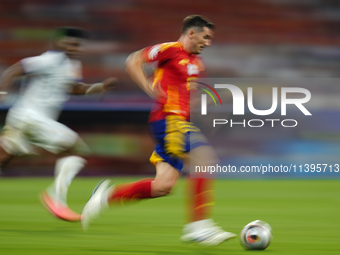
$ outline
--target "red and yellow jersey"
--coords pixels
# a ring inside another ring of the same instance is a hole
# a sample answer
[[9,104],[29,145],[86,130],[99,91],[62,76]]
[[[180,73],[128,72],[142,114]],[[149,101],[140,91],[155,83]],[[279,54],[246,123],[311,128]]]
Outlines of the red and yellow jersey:
[[150,122],[163,119],[168,115],[177,115],[182,116],[186,119],[189,119],[190,113],[190,79],[197,78],[205,68],[203,62],[197,54],[191,54],[185,51],[179,42],[169,42],[145,48],[142,54],[144,61],[149,62],[159,61],[153,76],[153,85],[154,90],[161,91],[156,99],[150,114],[149,121]]

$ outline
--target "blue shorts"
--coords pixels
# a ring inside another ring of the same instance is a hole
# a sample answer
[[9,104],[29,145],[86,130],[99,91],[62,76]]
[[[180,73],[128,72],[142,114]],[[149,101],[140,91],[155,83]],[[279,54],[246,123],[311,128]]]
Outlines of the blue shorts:
[[153,136],[157,143],[153,152],[150,158],[150,162],[155,165],[158,162],[167,162],[181,173],[182,167],[183,169],[185,155],[192,149],[201,146],[205,145],[209,145],[208,141],[198,128],[194,126],[191,122],[186,121],[183,117],[174,115],[168,115],[165,119],[157,121],[149,122],[149,129],[152,136]]

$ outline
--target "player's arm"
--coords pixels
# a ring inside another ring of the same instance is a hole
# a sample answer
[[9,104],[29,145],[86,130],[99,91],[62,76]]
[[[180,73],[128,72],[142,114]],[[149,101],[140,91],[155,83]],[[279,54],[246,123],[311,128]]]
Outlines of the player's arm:
[[153,98],[155,97],[155,93],[152,87],[149,82],[147,77],[143,69],[143,64],[147,62],[143,59],[143,58],[142,54],[143,50],[139,50],[130,54],[127,59],[125,64],[126,70],[134,82],[144,91],[151,97]]
[[25,72],[19,62],[16,63],[5,70],[2,74],[0,78],[0,92],[4,92],[2,93],[0,93],[0,98],[1,96],[1,95],[8,91],[11,85],[13,84],[14,80],[24,75]]
[[89,94],[102,93],[108,90],[110,90],[114,89],[118,86],[118,82],[117,78],[109,78],[100,83],[90,84],[80,83],[82,82],[76,83],[74,84],[71,91],[69,93],[73,95],[80,95]]

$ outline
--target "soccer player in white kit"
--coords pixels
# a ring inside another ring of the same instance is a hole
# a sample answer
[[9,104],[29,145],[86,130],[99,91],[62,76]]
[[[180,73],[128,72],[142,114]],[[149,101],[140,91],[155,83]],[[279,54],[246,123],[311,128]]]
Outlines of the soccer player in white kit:
[[[38,56],[22,59],[17,63],[5,70],[0,79],[0,91],[5,94],[16,78],[25,76],[29,81],[28,86],[8,112],[5,125],[0,137],[0,166],[4,167],[13,157],[30,154],[36,154],[35,147],[39,147],[55,154],[65,152],[78,154],[82,152],[89,153],[88,148],[75,132],[57,121],[64,102],[68,99],[68,94],[80,95],[104,92],[115,87],[117,83],[117,78],[109,78],[100,83],[92,84],[85,84],[81,82],[81,63],[78,59],[82,52],[82,44],[87,35],[86,31],[78,28],[62,27],[55,30],[51,51],[50,50]],[[57,160],[55,168],[55,181],[47,190],[41,193],[42,202],[53,215],[66,221],[79,221],[80,215],[72,211],[67,205],[67,191],[72,180],[86,163],[85,159],[79,156],[68,154],[73,156],[66,156]]]

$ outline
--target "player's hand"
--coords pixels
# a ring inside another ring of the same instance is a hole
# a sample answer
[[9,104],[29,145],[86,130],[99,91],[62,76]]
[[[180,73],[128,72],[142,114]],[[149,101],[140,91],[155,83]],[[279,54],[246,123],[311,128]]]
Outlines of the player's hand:
[[117,78],[113,77],[107,79],[102,82],[103,84],[104,91],[105,90],[112,90],[117,88],[119,84],[119,82]]

